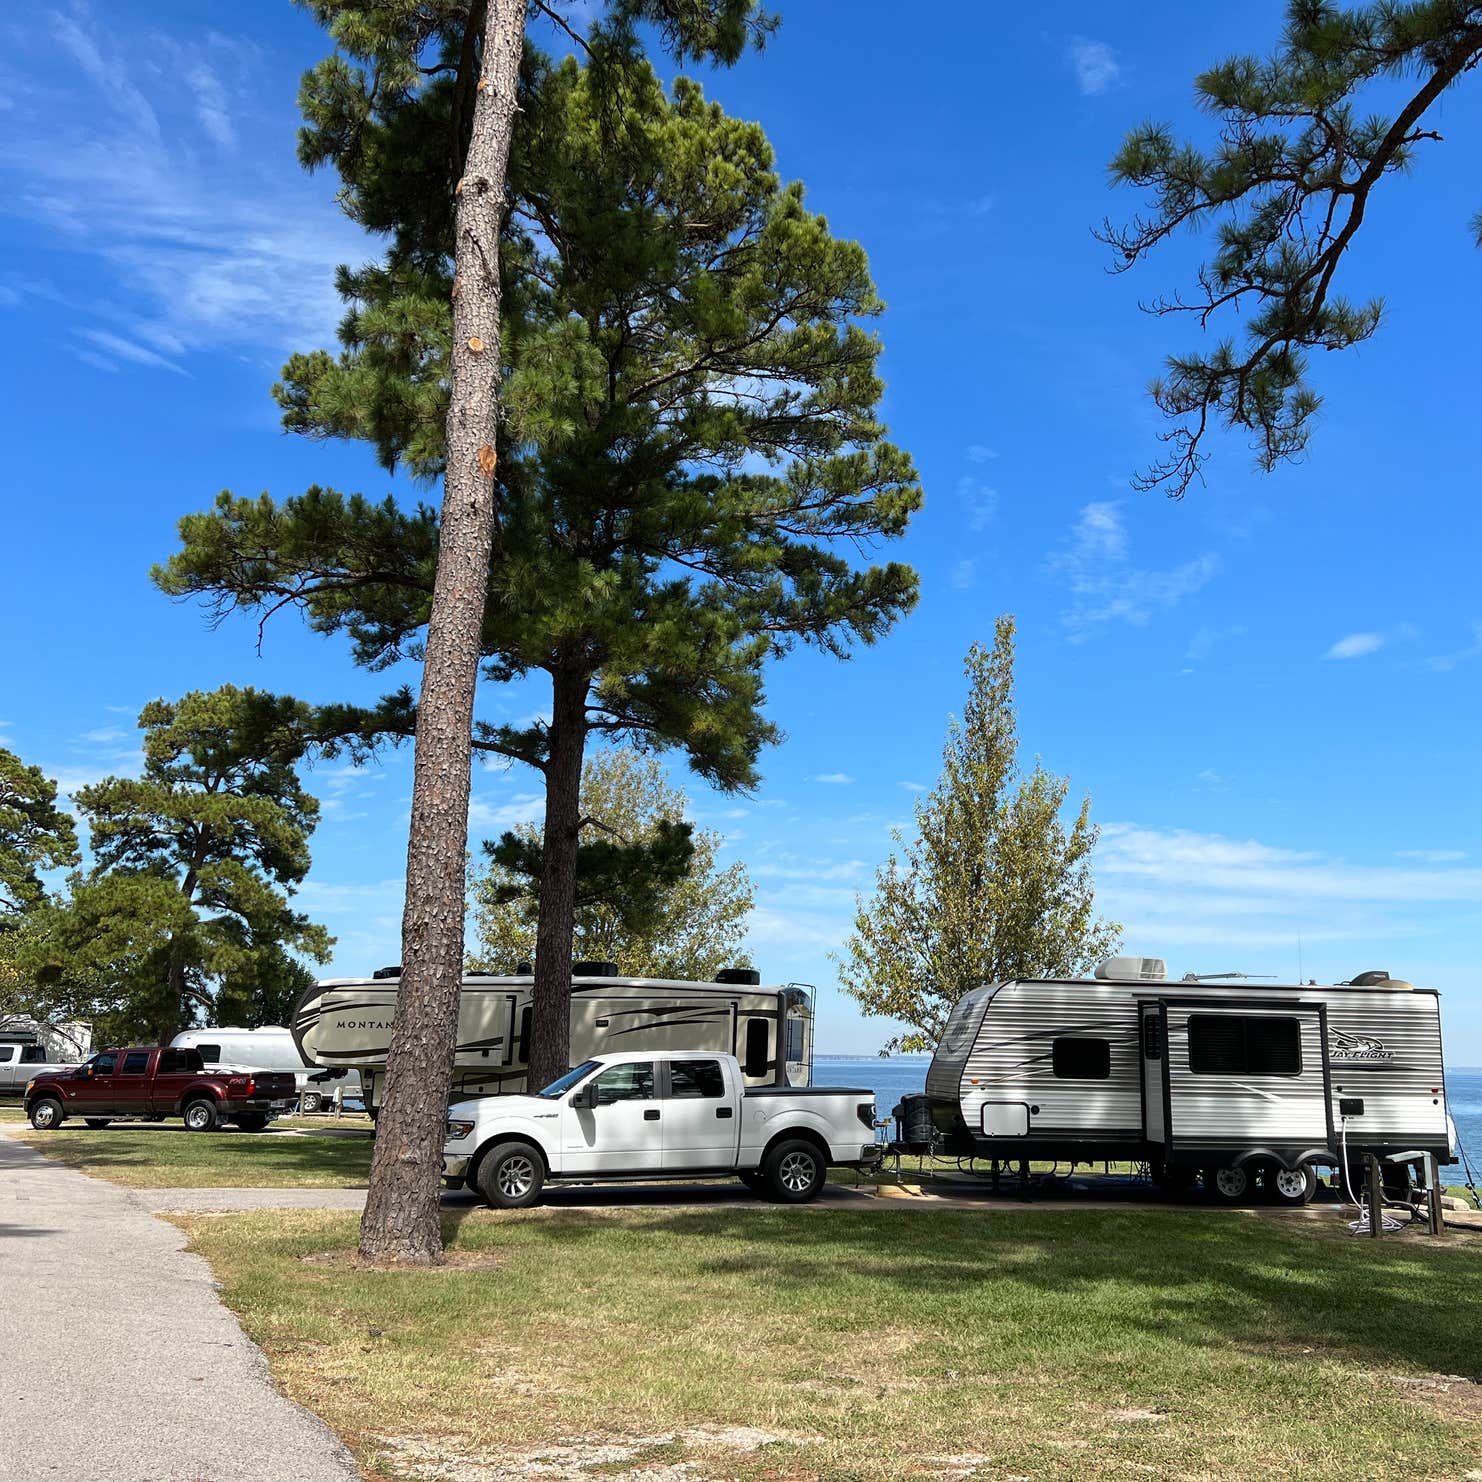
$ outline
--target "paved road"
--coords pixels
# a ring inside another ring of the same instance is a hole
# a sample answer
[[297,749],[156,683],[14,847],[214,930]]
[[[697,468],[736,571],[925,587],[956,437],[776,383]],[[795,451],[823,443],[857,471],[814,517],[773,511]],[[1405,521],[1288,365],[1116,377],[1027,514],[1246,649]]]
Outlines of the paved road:
[[128,1192],[46,1160],[0,1130],[0,1305],[6,1338],[0,1345],[0,1479],[104,1477],[113,1482],[356,1482],[360,1475],[349,1454],[322,1423],[277,1393],[264,1358],[217,1299],[206,1262],[184,1252],[182,1232],[150,1215]]

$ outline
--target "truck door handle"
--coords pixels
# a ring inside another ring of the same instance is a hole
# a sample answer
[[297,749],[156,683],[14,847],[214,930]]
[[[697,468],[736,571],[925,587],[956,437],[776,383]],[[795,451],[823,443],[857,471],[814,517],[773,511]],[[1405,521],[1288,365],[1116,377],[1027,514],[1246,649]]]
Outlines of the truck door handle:
[[644,1121],[659,1121],[661,1112],[657,1109],[646,1109],[643,1114]]
[[733,1108],[726,1106],[716,1108],[715,1114],[718,1119],[727,1119],[733,1117]]

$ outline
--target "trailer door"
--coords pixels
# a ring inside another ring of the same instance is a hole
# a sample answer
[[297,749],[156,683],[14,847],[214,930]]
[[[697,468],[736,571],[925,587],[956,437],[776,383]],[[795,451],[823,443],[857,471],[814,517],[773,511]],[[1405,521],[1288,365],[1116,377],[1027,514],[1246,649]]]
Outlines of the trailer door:
[[1164,1003],[1165,1140],[1171,1155],[1261,1149],[1296,1154],[1331,1146],[1330,1102],[1328,1097],[1325,1012],[1321,1005],[1289,1001],[1185,1001]]
[[1161,1005],[1155,1002],[1141,1004],[1140,1012],[1144,1136],[1150,1143],[1163,1144],[1167,1137],[1164,1112],[1165,1084],[1164,1028]]

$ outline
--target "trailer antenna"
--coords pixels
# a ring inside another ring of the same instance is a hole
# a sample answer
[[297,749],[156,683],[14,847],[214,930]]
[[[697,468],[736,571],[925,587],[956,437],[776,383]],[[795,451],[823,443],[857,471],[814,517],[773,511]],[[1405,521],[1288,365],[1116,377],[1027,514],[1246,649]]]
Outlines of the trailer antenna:
[[1181,981],[1188,983],[1194,983],[1232,979],[1253,980],[1259,979],[1274,980],[1277,975],[1273,974],[1255,974],[1235,971],[1200,975],[1186,972]]

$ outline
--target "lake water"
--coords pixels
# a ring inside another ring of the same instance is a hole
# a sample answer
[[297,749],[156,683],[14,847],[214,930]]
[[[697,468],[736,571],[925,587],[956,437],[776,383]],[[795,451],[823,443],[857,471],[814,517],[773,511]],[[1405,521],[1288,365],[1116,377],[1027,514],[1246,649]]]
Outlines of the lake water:
[[[929,1056],[859,1057],[819,1057],[814,1062],[813,1084],[822,1086],[833,1085],[868,1088],[875,1092],[878,1118],[887,1118],[902,1095],[922,1092],[930,1060]],[[1482,1177],[1482,1068],[1448,1068],[1446,1072],[1448,1107],[1475,1173]],[[1462,1182],[1462,1169],[1457,1164],[1443,1171],[1449,1183]]]

